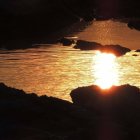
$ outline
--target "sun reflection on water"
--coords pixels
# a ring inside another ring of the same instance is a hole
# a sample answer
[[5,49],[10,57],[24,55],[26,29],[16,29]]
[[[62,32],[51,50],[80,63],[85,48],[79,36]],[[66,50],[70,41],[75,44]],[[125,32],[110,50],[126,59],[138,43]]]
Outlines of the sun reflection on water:
[[97,52],[95,56],[94,63],[94,73],[93,73],[95,80],[95,84],[102,88],[103,89],[108,89],[114,85],[118,85],[119,83],[118,69],[116,60],[116,56],[112,54],[103,53],[99,52]]

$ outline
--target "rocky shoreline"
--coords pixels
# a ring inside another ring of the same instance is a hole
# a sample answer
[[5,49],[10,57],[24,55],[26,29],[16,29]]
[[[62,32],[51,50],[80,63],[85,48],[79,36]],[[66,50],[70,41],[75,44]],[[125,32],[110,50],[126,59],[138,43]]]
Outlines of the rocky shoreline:
[[27,94],[23,91],[9,87],[2,83],[0,83],[0,109],[1,113],[0,118],[0,140],[10,140],[12,139],[17,140],[21,139],[28,140],[44,140],[48,139],[53,140],[93,140],[93,139],[97,140],[102,137],[103,139],[118,140],[133,140],[140,139],[139,128],[140,130],[140,90],[136,87],[128,85],[116,86],[113,87],[109,90],[102,90],[98,87],[94,85],[91,86],[78,88],[72,91],[70,95],[72,96],[73,103],[52,97],[44,96],[39,97],[35,94]]

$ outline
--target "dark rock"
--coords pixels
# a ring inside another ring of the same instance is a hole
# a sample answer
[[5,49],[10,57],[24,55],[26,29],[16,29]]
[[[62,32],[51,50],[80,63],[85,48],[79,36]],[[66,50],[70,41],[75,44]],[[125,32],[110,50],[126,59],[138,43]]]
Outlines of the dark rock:
[[140,52],[140,49],[139,49],[134,52]]
[[[140,123],[140,121],[138,120],[137,120],[140,116],[140,89],[136,87],[128,85],[117,86],[113,86],[111,89],[103,90],[98,87],[99,86],[94,85],[92,86],[78,88],[72,91],[70,95],[74,104],[82,106],[89,109],[94,110],[103,115],[106,115],[103,111],[109,111],[110,113],[111,114],[107,114],[115,117],[117,114],[117,119],[121,118],[126,117],[126,120],[131,118],[134,122],[135,119]],[[135,116],[132,115],[136,114],[135,115]]]
[[[24,91],[16,89],[9,87],[2,83],[0,83],[0,113],[1,111],[0,120],[0,139],[3,140],[10,140],[12,139],[17,140],[22,139],[29,140],[27,139],[34,140],[39,140],[37,139],[46,140],[62,140],[62,139],[66,140],[70,140],[71,136],[75,140],[77,135],[79,139],[82,139],[82,136],[85,137],[83,134],[86,130],[89,130],[94,127],[93,125],[89,127],[90,122],[94,120],[94,116],[91,112],[74,105],[70,102],[55,98],[51,97],[43,96],[39,97],[35,94],[26,94]],[[87,132],[88,136],[89,132]]]
[[111,90],[102,90],[96,86],[92,86],[79,88],[72,91],[71,94],[74,103],[73,103],[52,97],[43,96],[39,97],[35,94],[27,94],[23,91],[8,87],[4,84],[0,82],[0,113],[1,111],[0,120],[0,140],[10,140],[12,139],[17,140],[21,139],[28,140],[28,139],[33,140],[47,140],[45,139],[52,140],[98,140],[103,137],[103,138],[117,140],[125,140],[140,139],[139,129],[140,131],[140,96],[139,89],[135,87],[127,85],[115,87],[117,86],[113,86]]
[[112,53],[117,56],[121,56],[126,54],[126,53],[131,51],[129,48],[123,47],[119,45],[104,45],[104,46],[100,48],[101,52]]
[[63,46],[69,46],[75,43],[75,40],[71,39],[63,38],[59,40],[58,41],[58,42],[63,44]]
[[102,46],[101,44],[95,42],[91,42],[83,40],[77,40],[76,45],[74,47],[75,49],[88,50],[95,50]]
[[[76,89],[73,90],[70,94],[74,103],[82,105],[81,101],[82,103],[83,101],[88,104],[89,103],[91,102],[89,101],[94,101],[91,103],[93,106],[101,99],[106,98],[106,100],[103,100],[108,102],[107,99],[111,102],[113,103],[114,102],[113,99],[116,98],[116,101],[121,101],[121,97],[122,98],[126,99],[126,101],[131,101],[137,97],[136,99],[140,100],[140,89],[134,86],[127,85],[117,86],[113,86],[109,89],[106,89],[102,90],[99,86],[93,85],[85,87],[80,87]],[[84,103],[83,103],[83,105],[86,105]],[[128,97],[130,96],[131,98]]]
[[94,111],[97,115],[99,120],[105,125],[105,129],[111,129],[111,130],[115,129],[115,132],[119,132],[119,134],[115,136],[119,137],[119,139],[127,139],[138,138],[139,140],[140,136],[138,130],[139,128],[140,130],[140,119],[139,121],[140,115],[140,89],[136,87],[128,85],[117,86],[113,86],[111,89],[105,90],[100,89],[98,86],[94,85],[91,86],[78,88],[72,91],[70,95],[71,95],[73,103],[76,105],[82,106],[84,108]]
[[140,56],[138,54],[134,54],[131,56]]
[[98,44],[100,43],[86,41],[82,40],[78,40],[75,46],[74,47],[75,49],[88,50],[98,50],[102,52],[108,53],[112,53],[117,56],[120,56],[126,54],[126,53],[131,51],[130,49],[123,47],[119,45],[104,45]]
[[128,27],[132,29],[140,30],[140,19],[133,19],[128,22]]

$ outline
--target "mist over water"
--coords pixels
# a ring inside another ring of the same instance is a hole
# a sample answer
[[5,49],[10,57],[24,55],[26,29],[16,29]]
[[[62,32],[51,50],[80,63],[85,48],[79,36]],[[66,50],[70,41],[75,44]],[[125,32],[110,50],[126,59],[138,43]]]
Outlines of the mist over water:
[[[103,62],[105,58],[109,57],[101,54],[97,56],[97,51],[82,51],[74,49],[72,46],[66,47],[59,44],[57,45],[40,46],[39,48],[33,48],[24,50],[20,50],[10,51],[0,50],[0,82],[3,82],[10,86],[20,89],[24,90],[31,93],[33,92],[39,95],[45,94],[49,96],[53,96],[67,100],[71,100],[69,94],[72,90],[80,86],[84,86],[88,85],[101,83],[104,87],[105,84],[103,82],[107,77],[104,76],[106,75],[104,67],[108,68],[112,72],[108,86],[114,85],[129,84],[134,85],[140,87],[140,83],[139,81],[140,77],[139,72],[140,74],[140,54],[137,52],[138,56],[131,56],[136,53],[133,51],[121,57],[111,57],[111,59],[106,59],[106,62]],[[97,21],[87,27],[84,31],[74,34],[80,39],[94,41],[103,44],[118,44],[131,49],[138,49],[140,42],[140,32],[133,30],[129,29],[125,23],[116,22],[110,21]],[[108,60],[111,60],[110,64]],[[108,67],[112,65],[112,67]]]

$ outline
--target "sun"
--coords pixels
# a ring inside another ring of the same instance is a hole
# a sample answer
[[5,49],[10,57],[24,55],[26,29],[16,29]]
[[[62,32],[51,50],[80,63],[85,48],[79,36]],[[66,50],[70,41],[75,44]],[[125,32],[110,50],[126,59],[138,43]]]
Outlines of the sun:
[[117,85],[119,80],[118,79],[118,73],[117,69],[116,56],[112,54],[97,52],[94,60],[95,61],[94,68],[94,72],[93,74],[95,78],[95,84],[99,86],[100,88],[104,89],[108,89],[112,87],[113,85]]

